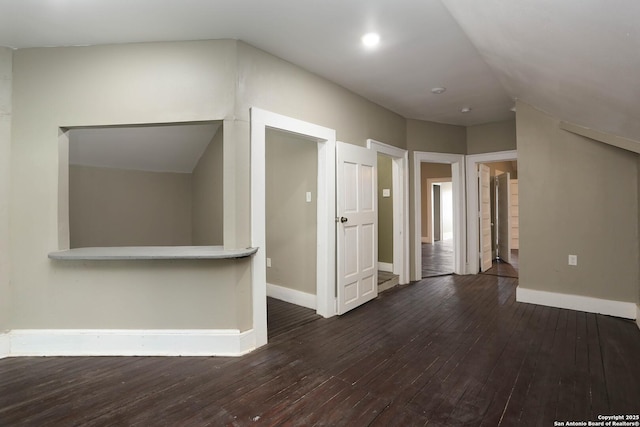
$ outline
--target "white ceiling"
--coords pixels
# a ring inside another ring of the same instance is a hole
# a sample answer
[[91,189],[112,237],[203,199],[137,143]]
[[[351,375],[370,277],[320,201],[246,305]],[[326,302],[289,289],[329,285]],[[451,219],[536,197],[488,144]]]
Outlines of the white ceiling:
[[174,125],[117,127],[74,128],[69,131],[69,163],[75,165],[159,172],[191,173],[221,124],[212,122]]
[[[640,1],[630,0],[334,0],[310,1],[288,0],[0,0],[0,45],[15,47],[107,44],[113,43],[230,38],[239,39],[316,73],[406,117],[462,125],[470,125],[513,118],[509,109],[516,97],[566,120],[640,140],[640,29]],[[366,50],[360,43],[360,35],[373,30],[381,33],[382,41],[376,50]],[[443,85],[448,90],[442,95],[431,94],[430,88]],[[460,114],[461,107],[472,107],[471,113]]]

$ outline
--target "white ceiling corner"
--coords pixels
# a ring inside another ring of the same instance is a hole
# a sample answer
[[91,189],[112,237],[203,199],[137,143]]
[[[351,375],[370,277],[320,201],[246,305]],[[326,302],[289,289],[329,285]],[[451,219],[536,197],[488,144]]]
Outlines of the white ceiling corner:
[[446,6],[510,95],[566,121],[620,136],[640,140],[640,46],[640,2],[633,0],[562,0],[520,0],[516,1],[486,0],[479,2],[464,0],[442,0]]

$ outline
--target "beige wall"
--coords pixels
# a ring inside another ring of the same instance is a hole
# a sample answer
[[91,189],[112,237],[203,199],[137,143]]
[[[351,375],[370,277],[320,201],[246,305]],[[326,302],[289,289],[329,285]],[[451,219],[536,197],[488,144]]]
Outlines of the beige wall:
[[[414,188],[413,151],[449,153],[454,154],[466,154],[466,127],[443,124],[408,119],[406,120],[407,148],[410,150],[409,157],[409,194],[414,195]],[[418,236],[413,226],[414,222],[415,203],[421,203],[421,200],[415,200],[414,196],[409,199],[410,207],[409,218],[410,226],[410,247],[414,249],[416,240],[421,241],[421,236]],[[410,270],[413,274],[415,270],[415,258],[412,252],[410,259]],[[413,277],[412,275],[411,280],[418,280],[422,277]]]
[[[58,170],[67,166],[58,162],[58,130],[60,126],[77,126],[222,120],[232,117],[236,90],[235,41],[190,42],[134,44],[86,47],[22,49],[13,53],[13,129],[11,159],[11,242],[13,298],[11,328],[130,328],[138,329],[166,327],[215,328],[233,327],[244,331],[251,326],[250,263],[248,259],[233,261],[172,262],[72,263],[48,260],[47,253],[59,249],[58,224]],[[225,216],[234,216],[236,205],[225,205]],[[228,230],[230,241],[234,241],[236,229]],[[232,182],[225,185],[225,194],[234,189]],[[225,162],[233,165],[236,160],[232,156]]]
[[238,42],[238,101],[236,105],[236,116],[241,120],[249,121],[249,109],[254,106],[270,111],[337,130],[337,140],[365,147],[367,138],[373,139],[405,149],[406,133],[404,118],[343,88],[301,68],[242,42]]
[[[378,154],[377,164],[378,170],[378,261],[393,264],[393,223],[393,177],[392,173],[393,169],[393,161],[391,157],[382,154]],[[383,197],[383,189],[389,189],[392,197]]]
[[467,143],[466,154],[477,154],[512,150],[516,150],[516,124],[515,119],[505,121],[489,123],[480,125],[471,126],[467,128]]
[[[316,294],[317,201],[317,143],[300,137],[273,130],[267,130],[266,138],[266,256],[271,259],[272,265],[267,270],[267,282],[311,294]],[[311,192],[312,202],[306,202],[306,192]]]
[[431,192],[428,184],[428,180],[434,178],[452,178],[452,173],[451,164],[425,163],[424,161],[421,165],[421,212],[422,216],[421,220],[422,236],[425,239],[430,240],[431,222]]
[[223,217],[224,213],[223,206],[223,126],[220,127],[198,162],[192,173],[192,208],[191,213],[192,235],[191,239],[193,245],[223,245]]
[[407,148],[413,151],[434,152],[460,154],[466,154],[466,128],[462,126],[449,125],[410,119],[406,119],[406,126]]
[[11,128],[12,106],[12,49],[0,47],[0,333],[10,328],[10,315],[11,300],[10,277],[9,214],[9,208],[11,157]]
[[191,174],[114,169],[72,165],[69,169],[69,215],[71,248],[85,247],[142,246],[187,246],[192,244],[191,235],[191,188],[192,180]]
[[[524,288],[629,302],[637,302],[639,281],[638,262],[639,258],[638,237],[638,155],[561,130],[558,119],[549,116],[519,101],[517,108],[518,158],[520,197],[520,286]],[[578,255],[578,266],[572,267],[567,265],[568,254]]]

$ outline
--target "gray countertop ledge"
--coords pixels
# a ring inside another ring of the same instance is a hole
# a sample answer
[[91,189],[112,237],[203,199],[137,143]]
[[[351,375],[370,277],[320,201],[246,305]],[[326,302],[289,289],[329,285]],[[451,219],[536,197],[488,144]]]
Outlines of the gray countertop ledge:
[[259,248],[251,248],[232,250],[225,250],[223,246],[129,246],[125,247],[97,247],[77,248],[49,253],[48,258],[56,260],[148,260],[165,259],[169,260],[176,259],[231,259],[248,257],[256,253]]

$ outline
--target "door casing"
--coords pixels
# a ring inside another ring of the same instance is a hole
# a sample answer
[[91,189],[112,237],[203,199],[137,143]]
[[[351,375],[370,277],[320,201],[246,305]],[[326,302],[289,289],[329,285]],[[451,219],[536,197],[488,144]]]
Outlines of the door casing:
[[468,242],[467,251],[467,274],[476,274],[479,270],[480,266],[479,247],[479,220],[478,215],[479,209],[478,190],[478,180],[477,178],[478,164],[505,161],[517,160],[517,150],[504,151],[472,155],[466,155],[467,202],[467,236]]
[[405,284],[409,283],[409,264],[410,259],[409,252],[409,175],[408,150],[389,145],[372,139],[367,139],[367,147],[381,154],[387,155],[392,158],[393,193],[393,274],[399,275],[399,284]]
[[317,243],[316,312],[324,317],[330,317],[336,315],[335,278],[335,257],[336,249],[335,226],[335,171],[336,161],[335,156],[336,134],[335,130],[253,107],[251,111],[251,136],[250,140],[251,160],[251,243],[259,249],[252,258],[252,303],[253,325],[256,348],[267,344],[266,275],[266,215],[265,192],[265,149],[266,129],[271,128],[313,138],[318,141],[318,165],[317,198],[325,202],[317,204]]
[[466,274],[466,235],[464,218],[465,192],[465,155],[427,152],[421,152],[415,151],[413,155],[414,201],[414,225],[413,232],[414,252],[413,256],[414,266],[412,273],[412,280],[421,280],[422,276],[421,229],[421,169],[420,164],[424,162],[451,164],[452,174],[454,221],[453,225],[454,239],[454,274]]

